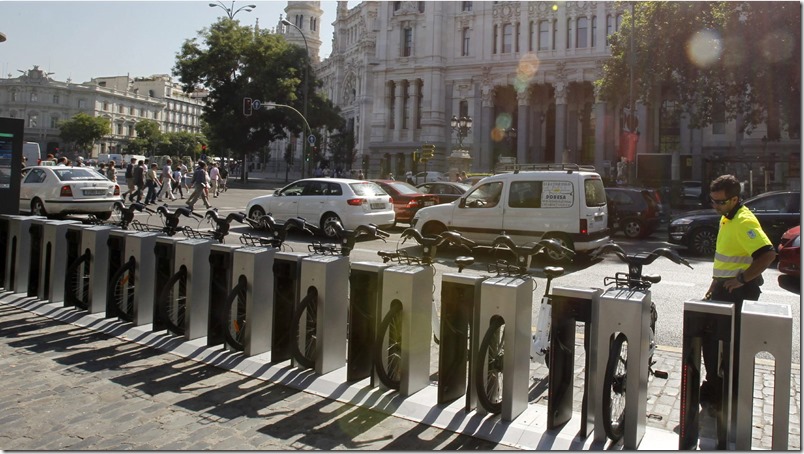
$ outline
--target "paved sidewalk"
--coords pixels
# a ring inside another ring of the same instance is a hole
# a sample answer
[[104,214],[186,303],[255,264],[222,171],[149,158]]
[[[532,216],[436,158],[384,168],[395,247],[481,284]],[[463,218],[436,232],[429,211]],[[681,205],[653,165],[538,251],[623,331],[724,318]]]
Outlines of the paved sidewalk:
[[[5,367],[0,390],[0,449],[377,449],[420,450],[443,449],[604,449],[608,447],[578,437],[583,378],[583,349],[580,341],[576,347],[574,418],[558,432],[546,431],[547,368],[534,365],[528,409],[512,423],[503,423],[498,418],[463,412],[462,399],[446,406],[435,406],[435,385],[406,398],[370,387],[365,383],[346,384],[343,369],[321,376],[283,364],[269,365],[264,356],[248,358],[216,348],[207,348],[202,341],[181,342],[178,338],[150,331],[150,326],[138,327],[7,292],[0,294],[0,359]],[[677,449],[680,400],[680,351],[659,350],[656,369],[670,371],[669,380],[653,379],[649,385],[647,430],[639,449],[662,450]],[[753,448],[769,449],[773,382],[772,367],[760,360],[756,380]],[[791,394],[790,449],[800,450],[800,366],[794,364]],[[714,448],[714,419],[702,416],[700,448]],[[437,365],[437,346],[431,353],[431,364]]]

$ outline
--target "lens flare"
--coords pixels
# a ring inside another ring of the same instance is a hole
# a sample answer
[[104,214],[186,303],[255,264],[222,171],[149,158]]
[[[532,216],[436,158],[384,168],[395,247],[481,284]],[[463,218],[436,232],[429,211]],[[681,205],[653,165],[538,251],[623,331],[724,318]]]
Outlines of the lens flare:
[[794,39],[789,33],[782,31],[775,31],[770,33],[760,41],[760,48],[764,59],[769,63],[777,63],[786,60],[792,56],[794,44],[793,46]]
[[706,29],[697,32],[686,42],[686,52],[688,57],[692,63],[701,68],[706,68],[718,61],[723,51],[723,45],[720,35],[715,31]]
[[511,114],[503,112],[498,115],[495,122],[495,126],[491,132],[491,139],[495,142],[502,142],[505,138],[505,131],[511,127],[513,123],[513,118]]
[[528,89],[531,80],[532,80],[539,68],[540,61],[536,55],[531,53],[528,53],[523,56],[518,64],[516,77],[513,83],[514,88],[518,94]]

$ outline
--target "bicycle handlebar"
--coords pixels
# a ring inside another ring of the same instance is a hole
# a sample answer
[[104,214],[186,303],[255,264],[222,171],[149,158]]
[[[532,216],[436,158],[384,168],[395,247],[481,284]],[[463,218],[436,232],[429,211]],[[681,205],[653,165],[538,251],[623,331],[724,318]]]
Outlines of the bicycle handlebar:
[[601,258],[604,254],[613,253],[623,262],[629,265],[636,265],[641,266],[650,264],[659,257],[665,257],[677,264],[685,265],[691,269],[694,269],[687,260],[678,255],[677,251],[667,248],[657,248],[647,253],[643,252],[628,254],[616,243],[609,243],[596,250],[590,257],[594,259]]

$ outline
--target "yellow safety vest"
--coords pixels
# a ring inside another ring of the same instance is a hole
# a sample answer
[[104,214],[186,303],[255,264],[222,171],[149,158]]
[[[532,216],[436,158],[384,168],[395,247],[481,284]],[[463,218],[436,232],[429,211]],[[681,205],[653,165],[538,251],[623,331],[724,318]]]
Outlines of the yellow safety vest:
[[720,226],[717,239],[713,273],[713,278],[731,278],[737,276],[741,270],[747,270],[753,260],[751,255],[763,246],[772,245],[754,214],[747,207],[741,206],[732,219],[722,216],[720,222]]

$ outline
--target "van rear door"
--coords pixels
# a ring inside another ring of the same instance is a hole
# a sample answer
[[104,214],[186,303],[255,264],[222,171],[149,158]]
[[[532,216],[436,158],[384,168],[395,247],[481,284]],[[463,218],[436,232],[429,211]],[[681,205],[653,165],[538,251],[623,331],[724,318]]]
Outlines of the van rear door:
[[593,234],[604,231],[608,228],[608,216],[607,201],[605,191],[602,180],[599,175],[595,175],[584,176],[583,185],[584,197],[581,202],[580,213],[580,217],[581,221],[586,220],[586,225],[587,233],[594,236]]

